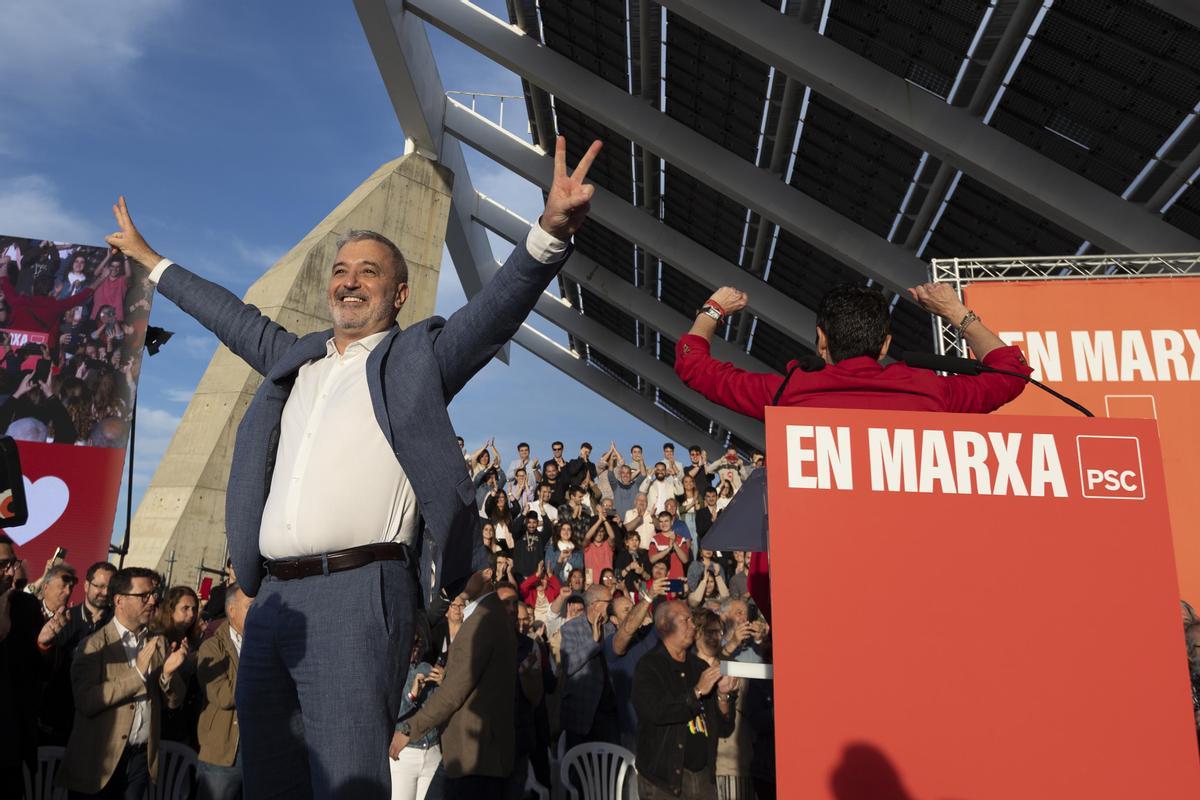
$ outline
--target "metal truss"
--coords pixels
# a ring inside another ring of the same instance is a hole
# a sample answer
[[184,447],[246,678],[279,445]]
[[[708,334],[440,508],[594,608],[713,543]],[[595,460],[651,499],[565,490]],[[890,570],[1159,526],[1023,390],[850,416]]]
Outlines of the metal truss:
[[[974,283],[1039,281],[1054,280],[1139,279],[1190,276],[1200,277],[1200,253],[1095,255],[1051,257],[970,259],[961,258],[932,259],[932,281],[951,284],[961,299],[965,287]],[[943,320],[936,321],[935,347],[939,353],[967,354],[966,344],[959,340],[952,327]]]

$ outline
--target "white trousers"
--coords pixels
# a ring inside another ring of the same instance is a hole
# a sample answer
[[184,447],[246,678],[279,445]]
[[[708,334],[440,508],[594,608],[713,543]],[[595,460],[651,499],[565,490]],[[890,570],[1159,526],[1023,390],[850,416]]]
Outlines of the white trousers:
[[401,751],[397,760],[389,761],[391,774],[392,790],[391,794],[392,800],[424,800],[442,759],[440,747],[436,746],[427,749],[406,747]]

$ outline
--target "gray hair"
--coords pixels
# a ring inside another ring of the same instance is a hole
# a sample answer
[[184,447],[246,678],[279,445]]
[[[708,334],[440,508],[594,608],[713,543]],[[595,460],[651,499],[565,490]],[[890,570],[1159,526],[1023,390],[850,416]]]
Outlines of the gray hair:
[[339,250],[350,242],[361,241],[373,241],[384,246],[391,254],[399,283],[408,283],[408,270],[406,261],[402,253],[395,243],[387,237],[375,231],[356,229],[339,236],[336,242],[337,249]]
[[73,583],[78,583],[78,576],[74,567],[64,562],[60,562],[51,567],[46,574],[44,583],[48,583],[55,578],[62,577],[68,579]]
[[47,424],[33,417],[25,417],[11,422],[6,431],[6,435],[18,441],[32,441],[46,443],[49,431]]
[[[598,584],[594,584],[586,589],[584,595],[585,605],[589,607],[594,603],[603,602],[610,602],[612,597],[608,588]],[[604,594],[609,594],[609,597],[605,597]]]
[[676,625],[675,619],[671,614],[672,609],[680,607],[687,609],[686,603],[681,600],[668,600],[663,602],[655,609],[653,619],[656,631],[660,639],[668,638],[675,633]]
[[227,610],[232,607],[240,598],[244,596],[244,592],[237,583],[231,583],[226,587],[225,600],[224,605]]
[[727,616],[736,604],[740,604],[745,605],[749,611],[749,604],[744,597],[737,596],[731,596],[723,600],[720,605],[720,614],[723,619]]

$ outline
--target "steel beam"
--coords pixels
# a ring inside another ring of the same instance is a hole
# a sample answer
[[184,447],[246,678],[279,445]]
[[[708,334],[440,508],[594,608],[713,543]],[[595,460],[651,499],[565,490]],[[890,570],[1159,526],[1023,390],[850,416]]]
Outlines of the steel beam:
[[1197,144],[1176,166],[1153,194],[1145,203],[1147,209],[1156,213],[1160,212],[1163,207],[1200,167],[1200,144]]
[[[469,211],[476,195],[459,141],[444,135],[443,120],[447,100],[423,23],[411,14],[402,13],[402,0],[355,0],[355,7],[406,140],[406,149],[417,151],[447,167],[455,175],[445,242],[466,296],[471,298],[482,289],[485,278],[478,270],[478,265],[494,263],[494,257],[485,233],[470,221]],[[506,345],[497,356],[507,364],[508,350]]]
[[[925,279],[927,266],[910,253],[890,243],[809,196],[785,184],[684,125],[538,42],[474,5],[460,0],[405,0],[406,9],[526,79],[538,85],[622,135],[633,140],[727,196],[776,223],[859,272],[898,292]],[[787,27],[803,27],[792,18],[772,13],[774,17],[791,22]],[[729,3],[730,9],[750,11],[746,3]],[[805,29],[820,41],[831,45],[815,32]]]
[[918,146],[1024,206],[1110,252],[1185,252],[1200,249],[1200,241],[1165,223],[1161,218],[1131,203],[983,123],[961,108],[956,108],[821,35],[806,26],[759,3],[731,3],[726,0],[663,0],[663,5],[724,40],[810,86],[816,92]]
[[716,405],[685,385],[670,366],[647,353],[595,320],[581,314],[562,300],[544,292],[533,311],[577,339],[595,347],[601,352],[670,394],[681,403],[736,434],[742,439],[761,445],[765,440],[762,422]]
[[[700,245],[682,233],[649,216],[623,199],[597,186],[591,202],[590,217],[619,233],[707,287],[734,286],[748,292],[749,311],[809,347],[814,348],[816,313]],[[549,187],[553,174],[553,157],[528,144],[462,104],[450,99],[446,104],[445,126],[447,131],[515,173],[545,190]]]
[[[693,320],[676,311],[579,252],[575,252],[568,260],[561,274],[668,337],[677,340],[689,330]],[[472,211],[472,217],[480,224],[502,238],[515,244],[521,240],[530,223],[485,195],[479,194],[477,205]],[[774,373],[773,369],[724,339],[713,337],[711,351],[713,356],[748,371]]]
[[561,347],[527,325],[523,325],[512,339],[518,345],[588,388],[600,396],[681,445],[699,442],[713,452],[723,451],[724,445],[709,436],[705,432],[658,406],[651,400]]

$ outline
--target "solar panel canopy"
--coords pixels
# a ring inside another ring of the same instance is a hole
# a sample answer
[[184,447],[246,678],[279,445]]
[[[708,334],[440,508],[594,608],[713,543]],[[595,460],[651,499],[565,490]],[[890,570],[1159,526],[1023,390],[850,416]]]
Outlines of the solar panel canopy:
[[[1084,208],[1093,194],[1121,199],[1132,218],[1150,216],[1200,241],[1200,32],[1195,15],[1173,16],[1177,3],[1105,0],[740,0],[728,4],[779,15],[780,24],[804,26],[881,71],[957,110],[1079,179],[1072,189]],[[958,159],[938,157],[901,126],[865,117],[699,24],[683,2],[656,3],[645,0],[507,0],[508,21],[534,40],[786,186],[792,198],[814,200],[837,215],[859,239],[876,238],[919,260],[1102,253],[1103,247],[1036,212]],[[540,89],[536,76],[526,76],[525,101],[533,142],[549,152],[556,132],[566,135],[573,163],[595,137],[606,143],[589,179],[740,271],[750,296],[764,284],[810,312],[834,285],[875,283],[827,246],[759,214],[699,176],[601,123],[602,109],[579,107]],[[578,252],[672,311],[690,319],[715,288],[692,278],[686,265],[659,258],[629,234],[591,219],[577,237]],[[566,276],[558,287],[573,309],[668,366],[681,330],[671,334]],[[764,370],[782,371],[790,360],[808,352],[814,331],[742,313],[731,318],[720,334]],[[745,450],[751,446],[671,394],[601,348],[573,336],[572,347],[593,367],[704,433]],[[893,287],[876,284],[892,304],[894,349],[933,350],[934,321]]]

